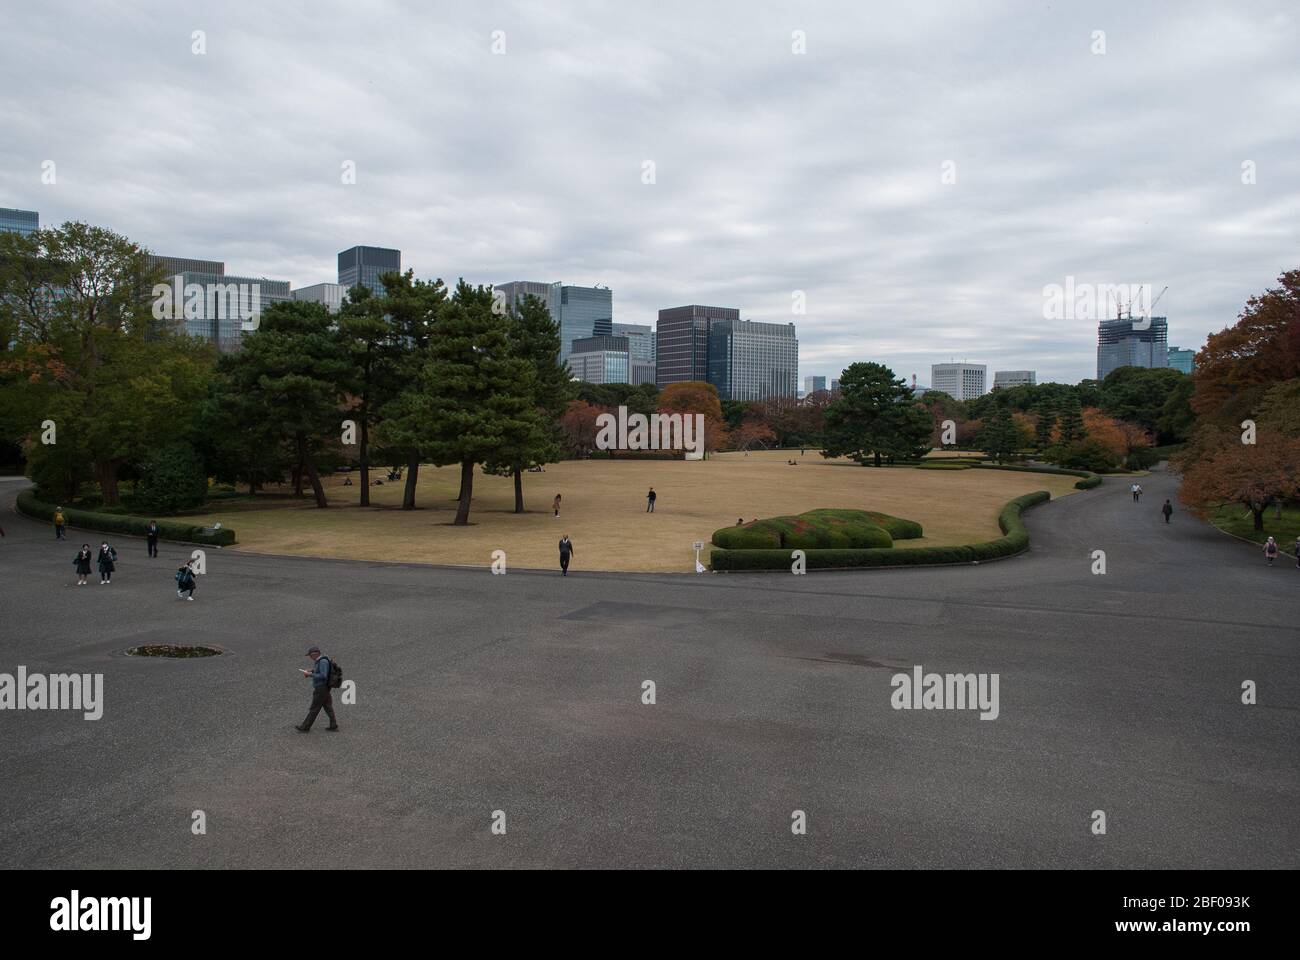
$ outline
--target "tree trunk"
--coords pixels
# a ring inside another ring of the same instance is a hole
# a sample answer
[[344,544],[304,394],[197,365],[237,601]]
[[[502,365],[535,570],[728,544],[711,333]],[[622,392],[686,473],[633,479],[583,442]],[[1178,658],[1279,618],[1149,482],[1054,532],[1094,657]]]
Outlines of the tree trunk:
[[415,493],[420,463],[418,451],[411,451],[408,455],[405,484],[402,506],[403,510],[415,510]]
[[300,461],[304,466],[310,482],[318,508],[326,508],[328,504],[313,460],[307,453],[305,435],[300,433],[297,438]]
[[1254,531],[1259,532],[1263,532],[1264,528],[1264,508],[1252,505],[1251,508],[1253,514],[1254,524]]
[[105,506],[116,506],[120,503],[117,475],[117,462],[110,460],[95,462],[97,478],[101,488],[102,499]]
[[303,471],[303,464],[301,458],[293,469],[292,476],[295,497],[301,497],[303,493],[302,477]]
[[360,505],[365,507],[370,506],[369,481],[368,442],[368,416],[364,404],[361,411],[360,470],[361,480]]
[[524,509],[522,484],[521,467],[517,464],[514,469],[515,509],[514,513],[523,513]]
[[881,467],[881,455],[879,451],[876,451],[874,454],[875,465],[877,468]]
[[464,460],[461,465],[461,493],[456,517],[454,521],[455,525],[464,525],[468,524],[468,518],[472,496],[474,460]]

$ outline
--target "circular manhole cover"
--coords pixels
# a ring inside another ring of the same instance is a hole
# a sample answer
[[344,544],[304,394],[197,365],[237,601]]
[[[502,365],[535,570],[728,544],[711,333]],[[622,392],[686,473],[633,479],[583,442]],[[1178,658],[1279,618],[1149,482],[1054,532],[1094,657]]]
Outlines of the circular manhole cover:
[[126,654],[132,656],[172,658],[197,658],[217,656],[224,652],[219,649],[208,646],[164,644],[149,644],[126,649]]

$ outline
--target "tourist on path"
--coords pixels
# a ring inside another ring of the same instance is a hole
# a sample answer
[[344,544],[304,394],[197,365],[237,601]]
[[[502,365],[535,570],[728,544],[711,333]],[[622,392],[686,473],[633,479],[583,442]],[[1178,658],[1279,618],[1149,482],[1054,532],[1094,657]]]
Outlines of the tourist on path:
[[111,577],[115,569],[115,562],[117,558],[117,551],[106,542],[103,542],[98,554],[97,563],[101,578],[100,585],[111,584]]
[[192,565],[193,561],[191,560],[179,568],[175,575],[177,587],[177,598],[184,596],[187,600],[192,601],[194,591],[196,587],[196,580]]
[[83,585],[87,582],[86,578],[90,575],[91,571],[92,554],[89,544],[84,544],[80,551],[74,558],[74,563],[78,577],[78,585]]
[[66,540],[65,531],[66,522],[61,507],[57,507],[53,519],[56,535],[56,540]]
[[1266,557],[1268,566],[1272,567],[1279,553],[1279,549],[1274,537],[1269,535],[1264,546],[1264,553]]
[[1131,490],[1134,502],[1139,502],[1142,491],[1140,484],[1136,483],[1132,483]]
[[562,571],[562,576],[567,576],[567,572],[571,557],[575,553],[574,546],[566,533],[559,542],[560,563]]
[[322,655],[318,647],[312,646],[307,654],[314,662],[313,670],[299,670],[303,675],[311,680],[313,685],[313,694],[308,713],[302,724],[294,726],[297,731],[308,733],[323,706],[331,724],[325,729],[335,732],[339,730],[329,686],[330,660]]
[[149,557],[157,558],[158,554],[158,543],[159,529],[156,521],[151,520],[146,528],[146,532],[148,552]]
[[1170,522],[1170,518],[1173,512],[1173,509],[1170,500],[1166,499],[1161,509],[1163,515],[1167,524]]

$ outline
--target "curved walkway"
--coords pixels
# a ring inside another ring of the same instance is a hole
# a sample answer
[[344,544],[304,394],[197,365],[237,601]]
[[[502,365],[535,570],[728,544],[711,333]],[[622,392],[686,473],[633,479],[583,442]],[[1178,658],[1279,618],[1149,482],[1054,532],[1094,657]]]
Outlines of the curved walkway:
[[[70,559],[85,534],[57,544],[50,528],[11,513],[13,483],[0,483],[5,538],[0,544],[0,671],[103,673],[105,715],[0,710],[0,844],[11,867],[312,867],[319,822],[333,823],[334,866],[1297,867],[1300,572],[1284,561],[1270,571],[1256,551],[1179,512],[1167,526],[1157,511],[1177,481],[1157,472],[1135,506],[1124,479],[1029,511],[1030,553],[985,566],[792,575],[584,575],[579,554],[571,576],[273,558],[210,549],[194,603],[176,601],[171,575],[189,551],[169,543],[150,561],[140,540],[116,540],[122,558],[112,586],[76,587]],[[917,665],[926,671],[999,674],[999,717],[986,722],[970,711],[892,710],[890,677]],[[356,705],[339,706],[342,734],[295,734],[310,692],[297,669],[313,642],[335,655],[357,688]],[[200,661],[131,660],[117,653],[142,642],[219,644],[228,655]],[[791,836],[791,811],[807,812],[808,836]],[[1242,681],[1257,683],[1259,704],[1241,704]],[[207,813],[207,836],[190,833],[192,811]],[[1090,814],[1106,811],[1107,835],[1092,835]],[[494,810],[506,811],[506,836],[489,831]],[[1106,575],[1093,575],[1093,550],[1105,550]],[[655,705],[641,703],[645,680],[655,682]]]

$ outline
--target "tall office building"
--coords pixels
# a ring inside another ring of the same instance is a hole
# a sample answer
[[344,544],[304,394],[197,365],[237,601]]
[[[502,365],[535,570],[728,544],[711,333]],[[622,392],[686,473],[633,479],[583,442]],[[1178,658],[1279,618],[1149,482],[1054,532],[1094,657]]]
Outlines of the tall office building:
[[[1097,378],[1100,382],[1111,372],[1119,367],[1128,366],[1151,368],[1165,368],[1169,366],[1169,353],[1167,343],[1167,317],[1153,317],[1149,318],[1124,318],[1101,320],[1098,327]],[[1135,328],[1134,323],[1148,323],[1145,329]]]
[[798,386],[798,344],[793,323],[771,323],[734,319],[709,321],[708,330],[708,381],[717,388],[720,399],[754,401],[783,397],[796,398]]
[[590,383],[630,383],[629,338],[609,335],[598,335],[590,337],[575,339],[567,362],[575,378]]
[[0,232],[16,232],[20,234],[27,235],[39,230],[39,212],[12,208],[0,208]]
[[[224,262],[160,256],[150,256],[150,264],[163,270],[171,299],[174,322],[189,335],[209,340],[222,352],[238,351],[243,332],[256,329],[261,313],[274,303],[293,300],[289,281],[226,274]],[[201,297],[190,297],[195,285],[200,288]]]
[[385,292],[378,278],[386,272],[401,272],[401,255],[399,250],[379,247],[355,246],[339,253],[337,261],[338,281],[346,290],[358,284],[366,286],[377,296],[382,296]]
[[711,324],[720,321],[739,321],[739,309],[697,305],[660,309],[656,331],[656,383],[660,388],[674,382],[709,381],[709,330]]
[[653,364],[655,359],[655,338],[653,328],[647,324],[614,323],[612,332],[614,336],[627,337],[629,342],[629,353],[634,361]]
[[1168,366],[1189,375],[1195,371],[1195,350],[1176,347],[1169,347],[1168,354]]
[[513,281],[494,285],[494,290],[504,292],[506,308],[514,310],[525,295],[535,296],[545,304],[553,320],[559,324],[561,344],[560,357],[562,363],[567,361],[575,340],[599,336],[613,336],[612,305],[612,291],[606,287],[589,287],[532,281]]
[[536,297],[545,305],[553,320],[559,322],[560,310],[560,298],[561,282],[549,283],[529,281],[513,281],[496,285],[493,289],[504,294],[505,309],[512,311],[517,310],[524,295],[530,295]]
[[1018,370],[1014,371],[997,371],[994,375],[994,389],[1009,389],[1013,387],[1025,385],[1036,385],[1036,371],[1030,370]]
[[329,313],[338,313],[347,294],[347,289],[341,284],[324,282],[292,290],[292,299],[296,301],[315,302],[325,305]]
[[819,391],[823,391],[827,389],[825,376],[809,376],[804,378],[804,394],[807,396]]
[[607,287],[586,287],[563,284],[560,289],[561,362],[565,362],[573,348],[573,341],[592,337],[612,335],[612,291]]
[[837,394],[840,390],[840,383],[839,379],[833,379],[830,381],[830,385],[829,389],[832,394]]
[[946,393],[958,400],[973,399],[985,394],[987,366],[963,363],[941,363],[932,365],[931,385],[930,389]]

